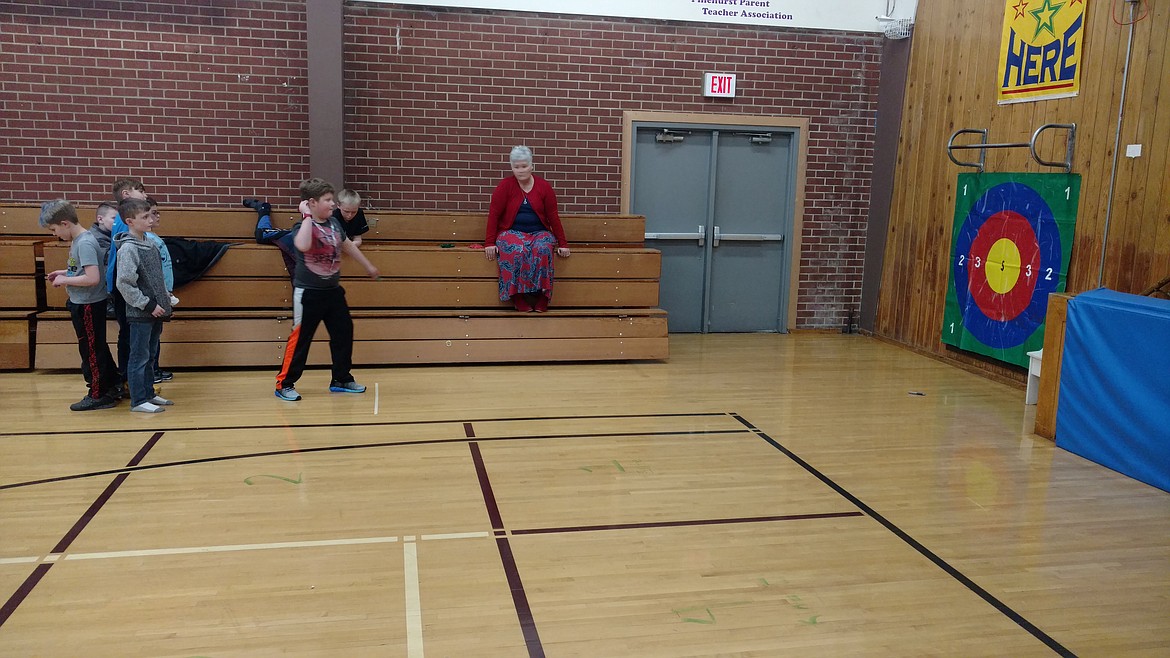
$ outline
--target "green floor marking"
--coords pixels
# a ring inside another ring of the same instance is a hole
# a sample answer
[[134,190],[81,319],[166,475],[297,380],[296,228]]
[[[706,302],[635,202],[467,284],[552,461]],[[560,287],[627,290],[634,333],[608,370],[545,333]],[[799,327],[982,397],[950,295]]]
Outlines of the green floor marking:
[[[683,623],[694,623],[711,625],[716,623],[715,618],[710,608],[700,606],[698,607],[687,608],[672,610],[676,615],[678,615]],[[701,610],[707,613],[707,619],[688,617],[683,617],[682,613],[694,610]]]
[[263,474],[249,477],[244,479],[244,483],[249,486],[254,484],[253,479],[262,477],[280,480],[293,484],[302,484],[302,473],[298,473],[296,480],[276,475]]

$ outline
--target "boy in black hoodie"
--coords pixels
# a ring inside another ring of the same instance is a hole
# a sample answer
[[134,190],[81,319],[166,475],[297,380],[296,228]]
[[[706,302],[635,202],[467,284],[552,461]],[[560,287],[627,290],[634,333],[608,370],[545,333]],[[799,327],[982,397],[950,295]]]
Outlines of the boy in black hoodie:
[[130,230],[115,237],[115,244],[118,251],[116,285],[126,304],[126,315],[130,329],[130,351],[127,372],[131,398],[131,411],[153,413],[165,411],[163,407],[174,403],[155,394],[152,355],[157,352],[163,320],[168,319],[172,312],[170,296],[166,288],[161,258],[158,248],[146,238],[146,233],[154,228],[155,219],[149,203],[143,199],[128,198],[119,203],[119,214]]

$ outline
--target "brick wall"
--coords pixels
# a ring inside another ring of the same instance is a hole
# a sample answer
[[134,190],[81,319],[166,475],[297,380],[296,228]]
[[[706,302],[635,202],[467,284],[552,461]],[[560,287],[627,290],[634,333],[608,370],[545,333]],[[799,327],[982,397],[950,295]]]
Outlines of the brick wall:
[[[811,121],[797,326],[838,328],[859,305],[881,37],[839,32],[724,27],[699,24],[437,9],[426,11],[385,4],[346,3],[346,185],[360,190],[376,208],[486,210],[490,190],[507,171],[506,154],[514,143],[533,146],[539,172],[554,183],[566,212],[618,212],[621,194],[621,115],[627,110],[800,116]],[[9,147],[0,152],[0,201],[39,201],[56,195],[87,202],[107,197],[111,180],[123,174],[141,177],[153,195],[169,205],[236,205],[242,196],[264,196],[285,204],[295,201],[295,184],[309,171],[304,2],[72,2],[49,5],[0,2],[0,79],[4,80],[1,125]],[[702,71],[737,72],[738,99],[704,99],[697,94]]]
[[73,0],[57,2],[0,2],[0,78],[3,82],[1,127],[6,147],[0,151],[0,201],[36,201],[59,196],[86,203],[108,198],[112,181],[119,176],[141,177],[150,193],[165,204],[238,204],[242,196],[256,194],[294,200],[295,186],[308,166],[308,132],[303,2],[131,2]]
[[[576,212],[618,212],[621,198],[621,116],[625,110],[798,116],[810,119],[804,238],[797,314],[800,327],[842,327],[849,312],[858,313],[873,146],[881,37],[838,32],[726,27],[642,20],[553,17],[549,15],[438,9],[427,11],[377,4],[354,4],[346,10],[347,182],[383,205],[400,209],[486,209],[490,189],[508,172],[506,158],[509,147],[522,142],[534,148],[538,172],[554,183],[564,210]],[[698,94],[703,71],[736,72],[736,99],[704,99]]]

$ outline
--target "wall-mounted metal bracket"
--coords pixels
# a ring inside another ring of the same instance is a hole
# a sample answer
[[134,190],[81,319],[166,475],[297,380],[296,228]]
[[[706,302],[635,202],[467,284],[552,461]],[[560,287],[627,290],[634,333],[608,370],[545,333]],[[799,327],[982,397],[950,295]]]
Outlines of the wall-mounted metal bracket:
[[[988,129],[959,129],[952,134],[947,144],[947,152],[949,159],[957,165],[976,168],[980,173],[984,172],[987,149],[1014,148],[1029,148],[1033,160],[1044,166],[1062,168],[1066,173],[1071,172],[1075,144],[1076,124],[1061,124],[1049,123],[1041,126],[1033,133],[1029,142],[994,144],[987,143],[988,137]],[[1055,162],[1047,161],[1040,157],[1037,151],[1036,145],[1040,135],[1045,131],[1051,129],[1067,129],[1066,150],[1066,159],[1062,162]],[[975,150],[979,150],[979,160],[975,162],[967,162],[958,160],[952,152],[956,150]],[[955,144],[956,138],[963,134],[975,134],[980,135],[980,142],[975,144]]]

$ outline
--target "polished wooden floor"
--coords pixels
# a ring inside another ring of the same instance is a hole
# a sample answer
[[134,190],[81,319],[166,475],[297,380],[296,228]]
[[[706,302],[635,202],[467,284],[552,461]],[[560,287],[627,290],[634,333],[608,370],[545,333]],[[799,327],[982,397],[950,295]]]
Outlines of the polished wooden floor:
[[261,371],[180,372],[162,390],[177,403],[163,415],[130,414],[126,407],[83,414],[66,410],[84,391],[77,373],[0,373],[0,656],[890,656],[1170,656],[1170,495],[1062,451],[1031,433],[1033,409],[1023,405],[1023,391],[859,335],[673,335],[670,362],[361,369],[366,395],[328,394],[328,371],[310,371],[298,386],[305,399],[292,405],[271,396],[273,373]]

